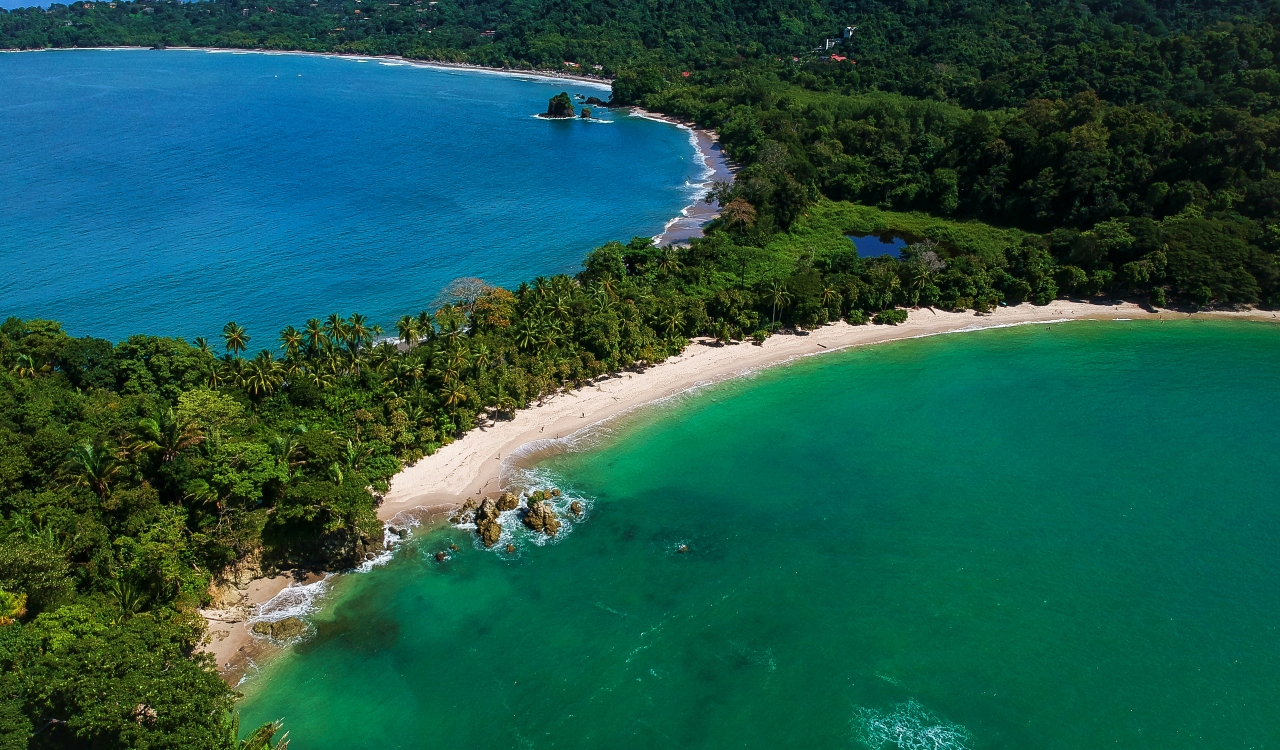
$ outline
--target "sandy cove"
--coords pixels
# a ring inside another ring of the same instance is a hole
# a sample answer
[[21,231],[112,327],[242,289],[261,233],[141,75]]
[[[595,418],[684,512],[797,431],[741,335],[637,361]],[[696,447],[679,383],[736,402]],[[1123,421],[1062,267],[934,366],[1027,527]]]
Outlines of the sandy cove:
[[[697,339],[681,354],[642,372],[625,372],[603,378],[585,388],[559,393],[516,413],[513,419],[481,426],[397,474],[377,513],[382,521],[414,519],[426,525],[439,522],[466,499],[498,493],[503,466],[519,447],[542,439],[563,437],[698,386],[712,384],[807,357],[855,347],[912,338],[1023,324],[1050,324],[1076,320],[1234,318],[1280,322],[1275,313],[1256,311],[1195,313],[1150,309],[1131,303],[1097,304],[1059,300],[1045,306],[1022,305],[1000,308],[986,315],[925,309],[912,310],[906,323],[897,326],[832,324],[803,335],[782,334],[770,337],[760,347],[748,342],[721,346],[707,339]],[[269,657],[275,648],[250,634],[246,623],[256,605],[271,599],[289,586],[313,583],[318,576],[296,579],[288,574],[254,581],[234,591],[215,609],[201,610],[209,624],[209,642],[201,649],[213,654],[224,679],[234,686],[255,662]]]
[[911,338],[1010,325],[1077,320],[1210,317],[1235,317],[1274,320],[1274,314],[1252,311],[1191,314],[1166,310],[1156,311],[1132,303],[1096,304],[1059,300],[1044,306],[1023,305],[1000,308],[986,315],[925,309],[912,310],[907,321],[898,326],[832,324],[802,335],[774,335],[759,346],[749,343],[720,346],[706,339],[696,340],[681,354],[642,372],[626,372],[606,377],[582,389],[559,393],[515,414],[514,418],[480,427],[395,475],[378,513],[386,521],[403,512],[423,506],[446,507],[501,490],[500,475],[506,457],[527,443],[548,438],[561,438],[625,412],[703,384],[713,383],[806,357],[859,346]]

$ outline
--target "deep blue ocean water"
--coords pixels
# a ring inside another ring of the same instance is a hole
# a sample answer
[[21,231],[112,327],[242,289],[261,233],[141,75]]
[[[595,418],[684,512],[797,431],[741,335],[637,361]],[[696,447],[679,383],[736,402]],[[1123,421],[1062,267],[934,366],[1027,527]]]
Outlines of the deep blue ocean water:
[[274,345],[279,328],[331,313],[360,312],[386,327],[403,314],[426,308],[451,279],[472,275],[494,284],[513,285],[538,275],[577,271],[586,251],[609,240],[654,235],[692,199],[703,170],[685,130],[618,112],[601,113],[610,123],[547,121],[532,117],[559,91],[607,97],[608,92],[585,84],[315,56],[132,50],[84,50],[0,55],[0,314],[59,319],[71,333],[119,339],[134,333],[213,337],[231,319],[249,329],[252,349]]

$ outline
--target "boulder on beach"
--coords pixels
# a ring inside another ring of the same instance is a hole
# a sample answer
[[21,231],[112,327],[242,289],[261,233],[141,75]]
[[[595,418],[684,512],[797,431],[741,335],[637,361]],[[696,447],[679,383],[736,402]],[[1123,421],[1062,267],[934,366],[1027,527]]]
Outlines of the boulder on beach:
[[252,624],[251,629],[256,634],[269,637],[275,640],[289,640],[305,635],[307,628],[306,623],[297,617],[288,617],[278,621],[259,621]]

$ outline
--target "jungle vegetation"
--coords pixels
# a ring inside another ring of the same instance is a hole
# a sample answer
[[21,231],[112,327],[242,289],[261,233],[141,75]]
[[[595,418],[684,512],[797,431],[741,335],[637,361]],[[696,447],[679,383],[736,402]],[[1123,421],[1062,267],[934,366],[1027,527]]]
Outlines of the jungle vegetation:
[[[820,2],[719,0],[600,3],[575,0],[272,3],[216,2],[93,2],[0,12],[0,46],[25,49],[116,44],[220,46],[399,55],[488,65],[598,72],[615,78],[613,105],[639,104],[714,129],[740,169],[734,182],[716,186],[722,216],[688,247],[657,247],[643,238],[594,249],[577,275],[536,279],[509,291],[469,279],[450,286],[441,305],[378,324],[348,310],[271,331],[248,331],[231,321],[213,342],[141,335],[115,342],[76,335],[52,321],[7,319],[0,329],[0,748],[264,748],[280,728],[272,724],[239,741],[232,692],[196,650],[211,585],[238,570],[339,569],[355,564],[380,544],[379,494],[398,470],[488,420],[501,419],[549,394],[664,360],[701,335],[727,345],[836,321],[893,325],[918,306],[984,312],[997,306],[1122,297],[1193,307],[1280,303],[1277,149],[1277,5],[1251,2]],[[885,233],[912,241],[900,257],[860,258],[846,236]]]

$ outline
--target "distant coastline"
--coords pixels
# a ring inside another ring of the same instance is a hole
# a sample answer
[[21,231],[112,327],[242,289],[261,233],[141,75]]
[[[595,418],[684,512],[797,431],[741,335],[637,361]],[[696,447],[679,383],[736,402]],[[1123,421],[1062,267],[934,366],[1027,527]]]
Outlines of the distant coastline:
[[552,79],[568,80],[612,91],[612,79],[587,75],[545,70],[528,70],[482,66],[466,63],[455,63],[440,61],[426,61],[395,55],[376,55],[290,50],[273,50],[257,48],[194,47],[190,46],[169,46],[159,50],[143,46],[127,46],[114,45],[94,47],[52,47],[28,50],[0,49],[0,53],[21,53],[75,51],[192,51],[214,53],[313,56],[332,58],[394,62],[416,67],[461,70],[513,76],[527,76]]

